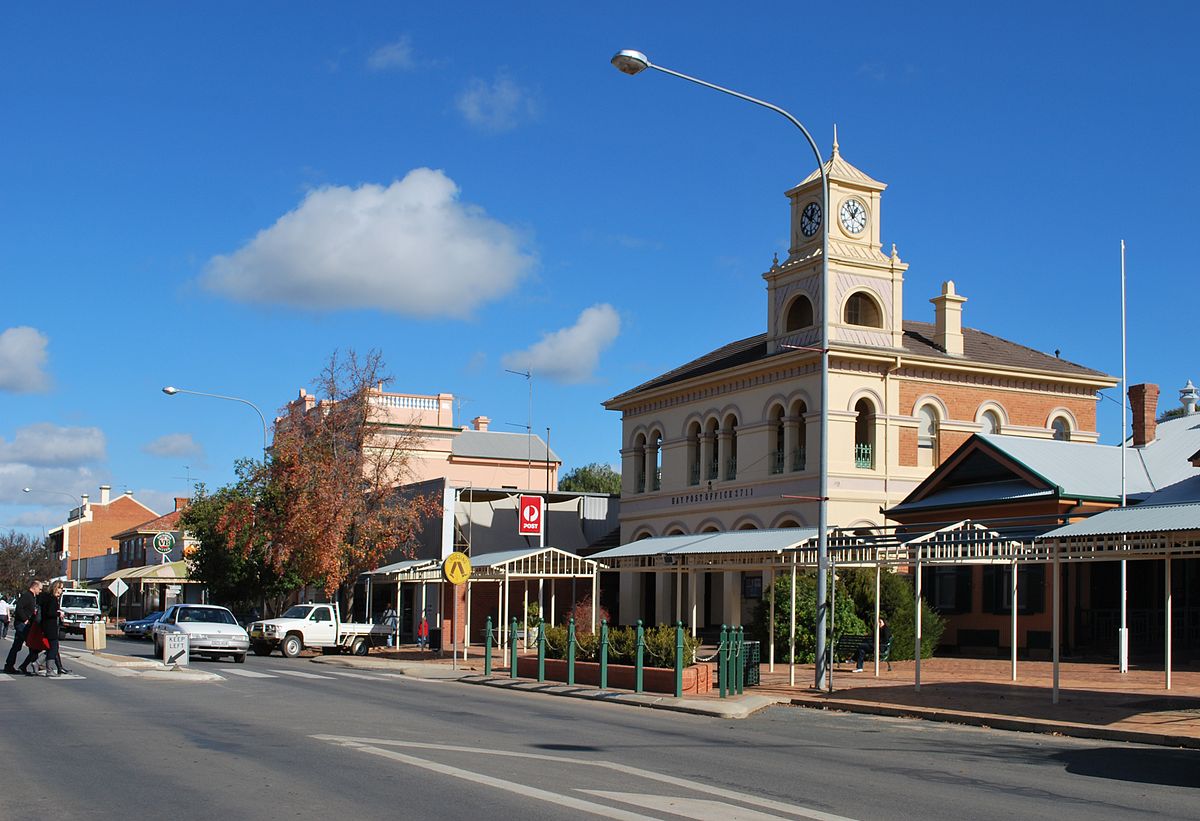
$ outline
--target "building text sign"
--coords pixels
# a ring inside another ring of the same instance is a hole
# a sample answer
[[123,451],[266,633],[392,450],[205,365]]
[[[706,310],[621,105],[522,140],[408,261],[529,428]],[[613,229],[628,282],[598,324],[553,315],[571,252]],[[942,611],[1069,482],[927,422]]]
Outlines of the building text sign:
[[544,499],[540,496],[529,496],[523,495],[519,497],[518,514],[518,534],[535,536],[543,534],[544,507]]

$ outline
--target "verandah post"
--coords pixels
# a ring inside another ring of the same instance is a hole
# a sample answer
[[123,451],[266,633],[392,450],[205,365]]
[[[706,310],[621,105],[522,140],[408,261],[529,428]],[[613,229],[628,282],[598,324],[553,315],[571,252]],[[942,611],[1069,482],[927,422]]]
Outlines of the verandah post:
[[546,635],[544,625],[544,621],[539,615],[539,622],[537,626],[538,632],[538,637],[537,641],[538,649],[538,682],[545,682]]
[[684,643],[683,624],[682,620],[678,620],[676,625],[675,648],[675,698],[682,698],[683,692]]
[[727,661],[728,647],[727,649],[728,635],[728,626],[722,623],[720,634],[719,643],[717,651],[718,661],[719,697],[724,699],[727,695],[728,678],[727,673],[728,662]]
[[643,668],[644,646],[645,646],[643,621],[638,619],[636,625],[636,642],[635,665],[635,692],[639,693],[643,692]]
[[492,637],[492,619],[490,615],[486,617],[485,630],[485,641],[484,676],[490,676],[492,671],[492,648],[493,644]]
[[513,616],[510,623],[511,629],[509,636],[510,662],[510,678],[517,678],[518,658],[518,647],[517,640],[518,622],[515,616]]
[[599,653],[600,653],[599,667],[600,677],[599,686],[602,690],[607,688],[608,676],[608,621],[606,619],[601,620]]
[[567,685],[575,685],[575,665],[576,649],[575,618],[572,616],[568,621],[567,662],[568,669],[567,674]]

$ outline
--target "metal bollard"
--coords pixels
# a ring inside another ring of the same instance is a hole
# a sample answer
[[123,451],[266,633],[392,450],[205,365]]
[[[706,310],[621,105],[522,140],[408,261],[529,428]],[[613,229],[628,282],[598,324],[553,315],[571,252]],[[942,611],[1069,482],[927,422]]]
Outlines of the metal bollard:
[[608,681],[608,625],[607,620],[602,620],[601,625],[599,655],[600,653],[599,666],[600,681],[598,686],[602,689],[606,689]]
[[636,624],[636,644],[635,667],[635,692],[639,693],[643,692],[643,667],[644,647],[645,647],[643,622],[640,618]]
[[677,621],[675,633],[675,698],[682,698],[683,692],[684,643],[684,639],[683,624],[681,620]]
[[575,681],[576,636],[575,635],[575,620],[573,616],[568,621],[567,674],[567,685],[574,685]]
[[517,638],[518,624],[517,620],[514,616],[511,621],[510,640],[510,678],[518,678],[518,651]]
[[545,680],[546,636],[544,620],[539,617],[538,632],[538,682],[544,682]]
[[727,625],[722,624],[721,628],[718,648],[717,652],[718,664],[719,698],[726,698],[728,681],[727,671],[728,665],[727,656],[728,630]]
[[490,615],[486,619],[485,636],[484,676],[490,676],[492,671],[492,620]]
[[746,661],[745,651],[744,626],[738,626],[737,654],[737,662],[736,666],[735,679],[738,695],[744,694],[745,665]]

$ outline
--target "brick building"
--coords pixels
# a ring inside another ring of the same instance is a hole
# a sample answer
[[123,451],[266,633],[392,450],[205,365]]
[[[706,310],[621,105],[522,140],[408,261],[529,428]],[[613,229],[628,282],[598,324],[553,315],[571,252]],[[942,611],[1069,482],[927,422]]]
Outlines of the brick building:
[[110,485],[101,485],[99,489],[99,501],[94,503],[86,493],[82,498],[82,504],[69,512],[66,523],[50,531],[48,535],[52,550],[59,555],[69,554],[70,567],[68,575],[75,580],[98,579],[116,569],[118,564],[117,549],[112,536],[159,514],[134,497],[131,490],[112,498]]

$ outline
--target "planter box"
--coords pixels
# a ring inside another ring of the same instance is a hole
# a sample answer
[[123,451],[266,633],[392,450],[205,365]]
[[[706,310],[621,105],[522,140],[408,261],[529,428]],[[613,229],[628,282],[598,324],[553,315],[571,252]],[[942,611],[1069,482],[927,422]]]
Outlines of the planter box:
[[[714,674],[712,664],[694,664],[682,670],[683,695],[695,695],[706,694],[712,691]],[[647,692],[674,694],[675,672],[673,668],[643,667],[643,689]],[[613,689],[633,690],[635,686],[636,668],[631,665],[608,664],[608,686]],[[575,682],[582,685],[599,686],[599,662],[577,662],[575,666]],[[560,659],[545,659],[545,680],[565,682],[567,678],[567,661]],[[536,655],[518,657],[518,677],[536,680],[538,671],[538,661]]]

